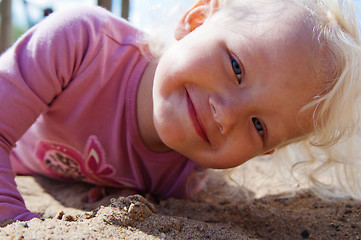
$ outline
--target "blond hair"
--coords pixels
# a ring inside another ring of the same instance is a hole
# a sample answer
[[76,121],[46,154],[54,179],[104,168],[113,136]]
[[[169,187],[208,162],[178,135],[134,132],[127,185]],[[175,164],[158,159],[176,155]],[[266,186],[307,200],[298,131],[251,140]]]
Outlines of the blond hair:
[[[298,143],[292,144],[280,150],[268,160],[276,167],[275,172],[280,176],[289,176],[288,182],[291,178],[300,181],[307,181],[306,185],[316,192],[320,197],[336,197],[351,196],[361,200],[361,153],[360,149],[361,139],[359,125],[361,78],[361,54],[360,31],[355,14],[355,8],[352,0],[291,0],[293,2],[304,8],[310,21],[313,25],[313,29],[316,51],[315,60],[315,68],[320,78],[325,80],[324,90],[314,97],[314,99],[301,110],[314,109],[313,117],[314,131],[303,138],[297,139]],[[245,6],[244,1],[234,0],[215,0],[221,7],[229,5],[234,9]],[[283,0],[259,0],[263,3],[276,3]],[[244,175],[246,171],[240,172],[235,171],[236,174]],[[261,158],[257,158],[262,164],[266,163]],[[248,179],[243,179],[246,186]],[[292,172],[290,176],[285,170]],[[252,176],[252,181],[256,180]]]
[[[304,109],[314,107],[314,131],[304,143],[289,148],[290,150],[302,152],[303,159],[294,164],[292,168],[294,172],[303,172],[313,190],[322,197],[341,197],[348,195],[361,200],[361,166],[359,146],[361,139],[357,130],[359,124],[360,102],[361,72],[361,54],[360,31],[355,14],[355,8],[352,1],[342,0],[295,0],[309,11],[311,18],[315,20],[314,32],[317,36],[318,51],[322,53],[316,61],[316,68],[322,78],[327,80],[324,90],[309,104]],[[300,151],[300,146],[308,151]],[[283,157],[291,156],[285,153]]]
[[[355,14],[355,8],[352,0],[292,0],[307,12],[308,21],[312,23],[315,42],[315,67],[320,79],[325,80],[324,90],[315,96],[313,100],[301,110],[314,109],[313,117],[314,131],[303,138],[297,139],[298,142],[283,148],[265,162],[263,157],[258,158],[252,164],[256,165],[258,169],[267,168],[266,172],[270,172],[270,161],[274,168],[275,176],[271,177],[280,179],[276,186],[280,189],[284,188],[281,181],[292,183],[291,187],[298,186],[302,182],[320,196],[325,198],[351,196],[361,200],[361,153],[359,149],[361,145],[360,129],[357,133],[359,124],[361,76],[361,54],[360,31]],[[241,8],[247,7],[245,1],[233,0],[214,0],[213,5],[217,2],[219,8],[230,6],[236,14],[237,6]],[[247,174],[247,166],[242,166],[240,171],[231,172],[236,179]],[[257,182],[254,176],[250,176],[252,183],[248,182],[246,178],[241,179],[246,187]],[[260,0],[263,4],[270,3],[276,3],[283,0]],[[259,185],[265,185],[265,180],[261,176],[258,181]],[[262,186],[253,186],[261,190]]]
[[318,45],[319,49],[322,53],[322,57],[318,59],[316,68],[321,76],[326,79],[325,91],[315,98],[315,100],[305,107],[316,107],[314,114],[314,124],[315,130],[310,139],[311,143],[320,146],[329,146],[334,144],[340,140],[343,136],[349,136],[353,133],[358,124],[359,116],[359,101],[361,78],[361,55],[360,34],[352,1],[326,0],[308,0],[303,2],[309,5],[317,5],[316,9],[308,11],[316,21],[314,29],[318,36]]

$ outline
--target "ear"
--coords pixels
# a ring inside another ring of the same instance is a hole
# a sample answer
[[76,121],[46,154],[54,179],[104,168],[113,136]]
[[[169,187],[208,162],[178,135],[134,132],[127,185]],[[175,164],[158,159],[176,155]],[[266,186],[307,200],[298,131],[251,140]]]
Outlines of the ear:
[[[209,16],[215,11],[217,7],[217,3],[213,3],[211,6],[211,0],[198,0],[198,1],[190,10],[186,12],[178,23],[175,30],[175,37],[178,41],[184,37],[198,27],[203,24],[203,23],[207,18]],[[216,2],[218,1],[213,1]]]

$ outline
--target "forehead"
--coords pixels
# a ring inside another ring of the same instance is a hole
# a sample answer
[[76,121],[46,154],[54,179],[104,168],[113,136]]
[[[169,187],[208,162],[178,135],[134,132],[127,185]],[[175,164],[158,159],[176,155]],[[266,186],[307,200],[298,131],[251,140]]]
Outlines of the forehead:
[[307,61],[313,65],[317,43],[313,29],[315,24],[308,11],[303,7],[290,0],[284,1],[285,0],[256,1],[244,0],[236,2],[242,2],[239,7],[228,6],[212,16],[209,22],[215,26],[220,34],[225,40],[232,51],[242,51],[242,56],[246,57],[245,54],[250,53],[247,57],[260,58],[266,60],[275,67],[280,67],[276,64],[287,64],[291,65],[302,59]]
[[313,26],[312,21],[313,17],[307,9],[302,5],[291,0],[241,0],[243,1],[236,0],[222,6],[208,19],[214,24],[239,34],[248,36],[252,35],[254,38],[268,36],[268,37],[277,36],[280,31],[286,32],[291,37],[302,32],[308,27],[312,30]]

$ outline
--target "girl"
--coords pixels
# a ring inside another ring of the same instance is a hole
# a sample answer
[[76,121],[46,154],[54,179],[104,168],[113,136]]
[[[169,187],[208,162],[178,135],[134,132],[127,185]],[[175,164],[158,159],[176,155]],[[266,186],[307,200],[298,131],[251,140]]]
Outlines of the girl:
[[[0,133],[0,220],[27,220],[39,216],[27,210],[14,182],[14,174],[40,174],[58,179],[87,181],[98,186],[111,186],[141,192],[149,192],[160,197],[184,197],[192,195],[199,188],[197,184],[188,184],[187,178],[206,168],[229,168],[237,166],[258,155],[267,154],[287,144],[306,139],[319,144],[333,143],[354,127],[353,107],[344,105],[357,94],[361,74],[356,64],[360,64],[360,42],[353,22],[352,10],[335,0],[320,1],[310,0],[287,1],[283,0],[266,1],[236,0],[199,0],[195,6],[184,14],[175,31],[177,42],[171,46],[159,57],[141,32],[101,8],[91,8],[55,13],[26,33],[0,58],[0,96],[1,100]],[[348,113],[349,119],[338,118],[344,112]],[[345,98],[340,97],[346,90],[350,90]]]

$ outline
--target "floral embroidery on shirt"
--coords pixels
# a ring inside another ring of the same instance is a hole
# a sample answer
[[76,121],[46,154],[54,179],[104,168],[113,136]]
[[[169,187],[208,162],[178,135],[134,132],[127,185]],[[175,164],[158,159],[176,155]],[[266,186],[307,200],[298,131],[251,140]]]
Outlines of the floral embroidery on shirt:
[[66,179],[71,179],[90,182],[99,185],[129,187],[134,187],[133,184],[122,181],[118,181],[114,179],[115,169],[110,165],[105,162],[105,153],[102,146],[96,136],[90,136],[88,139],[84,149],[84,153],[82,154],[78,151],[68,146],[52,142],[41,141],[37,144],[36,153],[37,158],[40,160],[42,165],[53,175],[59,178]]

